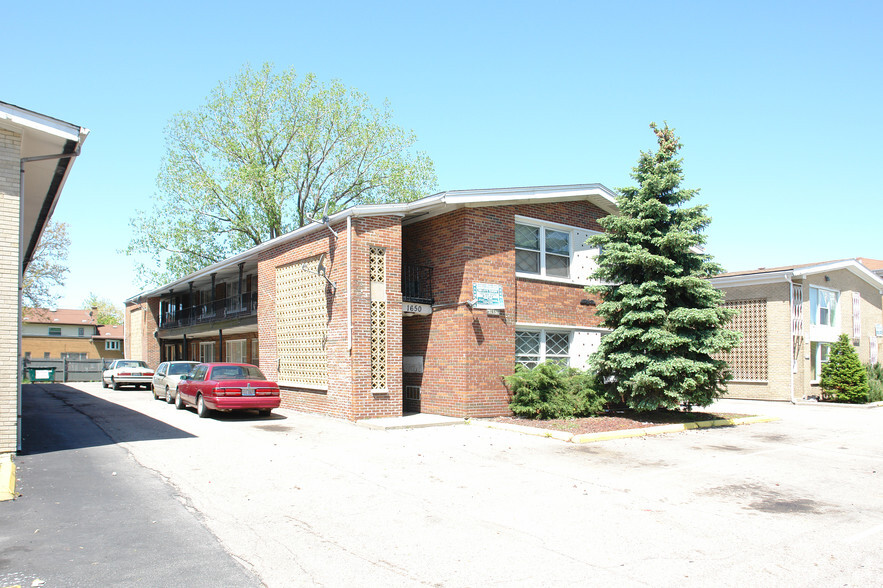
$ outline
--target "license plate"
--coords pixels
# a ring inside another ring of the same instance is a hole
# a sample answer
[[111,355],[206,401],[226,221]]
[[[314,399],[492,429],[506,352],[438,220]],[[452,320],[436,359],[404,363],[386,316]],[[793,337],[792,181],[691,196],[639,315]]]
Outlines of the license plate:
[[242,395],[245,396],[255,396],[255,389],[251,388],[245,388],[243,389],[242,390]]

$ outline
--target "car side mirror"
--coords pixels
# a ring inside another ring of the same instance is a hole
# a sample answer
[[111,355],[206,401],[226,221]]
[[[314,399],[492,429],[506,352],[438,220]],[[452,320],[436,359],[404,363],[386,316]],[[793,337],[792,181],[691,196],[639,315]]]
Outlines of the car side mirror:
[[189,380],[190,378],[190,376],[186,374],[180,377],[180,380]]

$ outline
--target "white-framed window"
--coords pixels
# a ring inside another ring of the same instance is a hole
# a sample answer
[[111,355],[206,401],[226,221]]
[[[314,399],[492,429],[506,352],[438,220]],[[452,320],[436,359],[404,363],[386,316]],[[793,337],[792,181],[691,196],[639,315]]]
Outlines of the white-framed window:
[[226,342],[226,352],[225,361],[233,363],[246,363],[247,360],[246,355],[246,340],[230,340]]
[[570,331],[558,331],[542,329],[538,330],[516,330],[516,362],[528,368],[532,368],[545,361],[554,361],[562,365],[569,365],[571,336]]
[[812,325],[826,326],[833,327],[839,325],[838,305],[840,293],[835,290],[814,286],[810,286],[810,317]]
[[258,339],[253,339],[251,342],[251,363],[254,365],[259,365],[259,343]]
[[199,360],[201,363],[214,362],[215,342],[199,342]]
[[109,351],[113,351],[120,350],[121,346],[119,340],[105,340],[105,350]]
[[85,328],[83,327],[78,327],[78,337],[84,337],[85,335]]
[[571,277],[570,272],[571,259],[573,250],[571,232],[562,228],[554,228],[538,223],[533,223],[519,220],[515,226],[516,273],[567,279]]
[[811,342],[811,361],[812,381],[817,382],[820,380],[823,366],[829,361],[831,343],[815,342]]

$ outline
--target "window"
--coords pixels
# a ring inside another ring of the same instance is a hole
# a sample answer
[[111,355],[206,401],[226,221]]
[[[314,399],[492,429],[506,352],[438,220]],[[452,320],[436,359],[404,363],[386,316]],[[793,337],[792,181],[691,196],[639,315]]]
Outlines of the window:
[[253,339],[251,342],[251,363],[254,365],[259,365],[259,346],[258,339]]
[[61,336],[61,327],[49,327],[48,330],[48,335],[51,336]]
[[116,350],[120,350],[120,340],[105,340],[105,350],[109,350],[111,351]]
[[516,362],[528,368],[532,368],[544,361],[553,361],[565,366],[569,364],[570,348],[570,332],[538,330],[539,331],[516,331]]
[[811,324],[816,325],[833,327],[839,324],[838,308],[839,296],[839,292],[814,286],[810,286],[810,302]]
[[85,336],[85,330],[83,327],[79,327],[78,330],[78,336],[81,337]]
[[199,361],[202,363],[213,362],[214,358],[215,342],[199,342]]
[[203,381],[205,378],[208,369],[207,366],[200,366],[197,368],[195,368],[191,379],[197,381]]
[[515,223],[516,272],[558,278],[570,278],[571,249],[571,233],[567,231],[520,223]]
[[816,382],[820,380],[823,366],[827,363],[828,364],[831,344],[827,343],[811,342],[811,359],[812,381]]
[[26,352],[24,353],[25,359],[30,359],[31,355],[31,352]]
[[225,359],[227,362],[238,363],[246,363],[246,340],[232,340],[226,342],[226,354]]
[[44,352],[44,359],[49,359],[50,357],[50,352]]

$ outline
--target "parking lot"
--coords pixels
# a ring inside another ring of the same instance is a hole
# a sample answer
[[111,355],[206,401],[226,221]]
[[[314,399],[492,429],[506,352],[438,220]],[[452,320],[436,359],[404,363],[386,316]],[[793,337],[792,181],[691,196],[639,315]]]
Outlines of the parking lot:
[[883,531],[883,410],[730,401],[720,407],[726,411],[780,416],[775,422],[580,445],[471,425],[380,432],[328,418],[278,409],[271,418],[229,415],[206,419],[153,399],[150,391],[104,390],[96,383],[45,386],[71,407],[86,414],[141,465],[173,487],[175,496],[196,514],[225,547],[270,586],[317,585],[451,586],[624,585],[879,585],[883,572],[879,552]]

